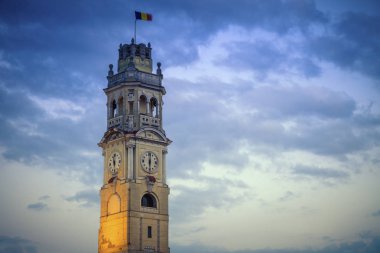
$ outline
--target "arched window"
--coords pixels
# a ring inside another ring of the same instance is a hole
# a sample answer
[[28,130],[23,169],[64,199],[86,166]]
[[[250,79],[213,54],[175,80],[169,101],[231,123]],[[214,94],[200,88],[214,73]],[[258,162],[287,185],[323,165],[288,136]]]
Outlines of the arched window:
[[123,113],[123,97],[120,97],[118,101],[117,109],[118,111],[117,116],[121,116]]
[[156,200],[154,196],[148,193],[144,195],[141,200],[141,206],[145,207],[156,208],[157,208],[157,204]]
[[133,101],[130,101],[129,104],[129,114],[133,114],[133,108],[134,110],[133,105]]
[[140,112],[138,113],[147,114],[147,109],[148,111],[147,104],[147,98],[143,95],[141,96],[140,97],[139,102]]
[[157,99],[153,97],[152,99],[151,97],[150,104],[150,113],[153,117],[157,117],[158,113],[158,104]]
[[111,118],[115,117],[116,115],[117,105],[115,100],[113,100],[111,106]]

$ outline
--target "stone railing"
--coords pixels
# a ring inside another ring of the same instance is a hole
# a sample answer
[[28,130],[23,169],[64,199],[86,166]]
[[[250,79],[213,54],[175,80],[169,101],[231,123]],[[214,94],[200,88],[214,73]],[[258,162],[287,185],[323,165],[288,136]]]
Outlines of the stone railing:
[[128,82],[139,81],[143,83],[158,86],[162,85],[161,84],[161,78],[160,76],[155,74],[142,72],[137,70],[128,70],[123,72],[112,75],[107,77],[108,79],[108,87],[112,87],[122,82]]
[[153,213],[159,213],[159,210],[157,208],[147,207],[140,207],[140,211],[144,212]]
[[125,125],[127,130],[132,130],[134,127],[134,116],[132,115],[127,115],[125,118]]
[[140,127],[143,126],[148,126],[146,125],[150,126],[159,127],[160,125],[160,119],[155,117],[144,115],[140,115]]
[[108,128],[114,127],[122,124],[123,122],[123,116],[119,116],[108,120]]

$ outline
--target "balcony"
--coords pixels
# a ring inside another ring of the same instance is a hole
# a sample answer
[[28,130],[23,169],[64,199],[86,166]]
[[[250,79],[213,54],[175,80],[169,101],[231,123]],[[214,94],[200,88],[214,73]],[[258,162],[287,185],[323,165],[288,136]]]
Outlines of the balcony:
[[111,76],[108,76],[108,86],[109,88],[117,85],[120,83],[125,82],[130,82],[139,81],[143,83],[155,86],[161,86],[161,78],[160,76],[155,74],[142,72],[137,70],[126,70],[126,71],[115,74]]
[[121,125],[123,121],[123,116],[119,116],[108,120],[108,128],[109,128]]
[[141,114],[140,117],[140,127],[145,126],[161,127],[160,126],[160,119],[155,117],[150,116]]
[[108,120],[108,123],[107,127],[109,128],[116,127],[120,126],[122,129],[127,130],[131,130],[135,127],[134,124],[134,116],[132,115],[127,115],[123,116],[123,115]]

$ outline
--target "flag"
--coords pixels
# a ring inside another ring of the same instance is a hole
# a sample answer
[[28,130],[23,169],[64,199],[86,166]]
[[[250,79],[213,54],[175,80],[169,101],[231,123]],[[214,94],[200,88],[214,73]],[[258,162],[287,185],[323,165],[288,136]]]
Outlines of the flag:
[[152,21],[152,15],[150,14],[141,12],[135,11],[135,16],[136,20],[139,20]]

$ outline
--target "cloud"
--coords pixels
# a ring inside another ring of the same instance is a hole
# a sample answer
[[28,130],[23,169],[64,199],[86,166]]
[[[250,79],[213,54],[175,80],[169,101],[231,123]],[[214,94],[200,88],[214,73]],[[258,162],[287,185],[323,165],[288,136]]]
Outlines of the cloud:
[[293,170],[293,174],[301,176],[310,177],[312,177],[324,179],[345,179],[349,178],[350,175],[346,172],[330,168],[326,168],[312,167],[310,166],[296,165]]
[[47,204],[42,202],[37,202],[35,203],[29,204],[27,207],[28,209],[38,211],[47,210],[48,208]]
[[[107,64],[117,62],[117,49],[120,42],[129,42],[133,32],[133,10],[137,8],[154,14],[154,22],[138,24],[138,42],[146,42],[152,40],[154,59],[162,61],[167,93],[165,97],[164,128],[174,143],[169,147],[168,164],[168,176],[173,183],[170,208],[173,221],[185,225],[216,209],[227,210],[254,195],[244,194],[248,189],[233,184],[238,178],[261,169],[275,171],[275,177],[301,178],[318,182],[343,182],[357,179],[349,168],[354,167],[358,171],[376,167],[380,120],[377,100],[365,110],[370,96],[360,94],[369,84],[354,77],[352,70],[377,81],[379,76],[377,27],[379,17],[355,12],[342,14],[322,12],[314,1],[240,0],[235,1],[165,0],[158,2],[136,1],[97,2],[83,1],[37,1],[32,3],[16,0],[4,3],[0,9],[0,80],[0,145],[7,160],[36,165],[87,183],[87,187],[101,184],[102,162],[101,150],[95,145],[105,131],[106,117],[105,97],[102,90],[106,85]],[[66,205],[93,206],[99,203],[98,191],[78,189],[64,197]],[[340,66],[344,75],[353,82],[359,92],[327,78],[325,64]],[[298,189],[288,185],[303,183],[283,181],[286,186],[273,198],[282,201],[281,205],[298,201]],[[22,205],[29,210],[46,210],[48,197],[43,196],[28,205],[29,201]],[[302,157],[287,158],[288,153],[304,154],[324,163],[313,163]],[[185,230],[206,233],[209,223],[199,228]],[[204,249],[198,251],[223,252],[224,249]],[[220,178],[202,178],[206,172]],[[194,244],[193,248],[183,248],[184,253],[198,248]],[[376,98],[377,93],[368,88],[370,95]],[[226,172],[234,178],[224,179]],[[284,163],[276,162],[283,156]],[[269,173],[264,172],[264,182]],[[202,183],[199,187],[193,181]],[[359,250],[365,246],[358,244]]]
[[376,217],[380,217],[380,209],[372,213],[372,216]]
[[44,195],[38,198],[39,201],[35,203],[29,204],[27,207],[28,209],[38,211],[48,210],[49,209],[47,203],[46,203],[50,198],[50,196],[48,195]]
[[330,61],[343,68],[357,71],[375,78],[380,78],[380,63],[379,58],[380,46],[380,42],[377,29],[380,24],[380,16],[372,16],[364,13],[352,12],[346,12],[340,16],[339,20],[334,23],[331,27],[331,33],[328,35],[323,35],[314,39],[310,44],[310,51],[314,56],[323,60]]
[[38,253],[37,245],[33,242],[19,237],[11,237],[0,235],[0,253]]
[[12,64],[8,61],[5,58],[4,60],[4,55],[3,51],[0,51],[0,68],[10,69],[12,68]]
[[191,183],[185,181],[180,184],[173,185],[176,191],[175,195],[172,199],[172,203],[170,212],[173,218],[173,222],[177,224],[191,221],[195,218],[202,216],[205,211],[211,208],[223,209],[227,211],[230,207],[234,206],[238,203],[241,203],[248,198],[246,191],[248,186],[243,182],[238,182],[226,179],[220,179],[203,176],[193,178],[199,184],[207,185],[205,187],[195,186]]
[[49,98],[45,99],[34,96],[29,96],[30,100],[34,102],[38,107],[46,113],[46,114],[54,119],[68,119],[75,122],[81,120],[86,111],[84,106],[65,99]]
[[68,197],[65,198],[65,199],[70,202],[75,202],[80,203],[81,206],[86,207],[90,207],[99,205],[99,192],[95,190],[84,190],[79,192],[78,191],[75,195]]
[[293,199],[297,197],[298,196],[294,193],[290,191],[288,191],[284,193],[283,196],[282,196],[277,200],[282,201],[288,201]]
[[346,93],[334,91],[321,86],[306,86],[290,85],[288,86],[274,86],[253,88],[242,96],[244,102],[264,115],[277,118],[282,117],[287,118],[285,117],[295,118],[299,116],[309,118],[314,116],[320,118],[349,118],[353,113],[356,108],[356,101]]
[[280,74],[281,73],[287,73],[298,74],[309,78],[314,77],[318,77],[321,73],[321,69],[310,57],[297,53],[294,55],[288,53],[294,51],[300,51],[295,48],[303,46],[293,38],[280,37],[275,35],[268,38],[262,37],[260,33],[252,35],[253,42],[239,41],[235,42],[231,42],[225,45],[228,55],[228,59],[217,59],[215,64],[220,64],[231,69],[242,70],[244,69],[253,71],[263,77],[265,77],[272,73]]
[[251,250],[250,249],[242,250],[227,250],[222,248],[206,246],[201,244],[181,245],[174,244],[171,247],[173,251],[184,253],[211,253],[215,252],[226,253],[359,253],[357,252],[366,253],[377,253],[380,248],[380,236],[376,235],[378,236],[373,236],[364,240],[356,240],[340,243],[330,245],[322,248],[316,249],[311,248],[293,249],[280,248],[276,249],[271,248]]
[[169,176],[184,176],[187,171],[199,171],[202,167],[202,163],[206,161],[216,165],[221,164],[229,166],[231,170],[241,171],[245,169],[249,161],[246,152],[260,151],[267,154],[269,150],[277,152],[302,150],[318,155],[340,159],[344,156],[358,152],[372,149],[380,142],[375,125],[379,125],[378,116],[372,110],[364,110],[358,106],[354,98],[344,92],[336,91],[320,86],[280,85],[257,85],[253,82],[226,83],[213,80],[195,82],[167,79],[169,95],[166,102],[172,106],[166,111],[165,128],[169,137],[176,141],[170,146],[169,164],[175,164],[175,171],[169,171]]
[[40,199],[38,200],[45,201],[51,198],[49,195],[44,195],[38,198]]
[[[180,3],[172,0],[165,2],[162,6],[162,11],[166,13],[170,11],[176,10],[181,13],[185,13],[185,17],[194,21],[195,24],[203,23],[206,27],[202,30],[208,30],[210,33],[214,29],[222,27],[228,24],[240,23],[246,26],[254,26],[259,24],[268,29],[272,29],[280,33],[284,32],[293,27],[298,27],[302,30],[306,30],[309,25],[315,22],[325,22],[326,19],[322,12],[317,10],[315,4],[311,1],[266,1],[248,1],[226,2],[222,4],[216,0],[206,2],[198,1],[184,1]],[[198,31],[199,34],[204,31]],[[274,12],[278,15],[273,15]]]
[[[197,58],[196,47],[211,34],[230,25],[240,25],[247,28],[263,27],[268,30],[281,34],[296,29],[306,33],[315,23],[325,24],[327,16],[317,9],[313,1],[246,1],[230,2],[226,1],[222,4],[214,0],[205,2],[197,1],[180,1],[166,0],[159,3],[130,2],[126,3],[121,2],[116,5],[111,5],[100,2],[95,4],[90,1],[84,1],[80,3],[69,1],[57,4],[39,1],[34,4],[19,8],[22,1],[7,3],[0,13],[7,28],[7,36],[0,42],[0,46],[7,52],[28,65],[36,59],[43,61],[49,57],[54,56],[56,62],[66,61],[67,66],[56,66],[60,71],[71,66],[101,71],[107,65],[95,60],[95,55],[102,55],[111,60],[110,47],[126,41],[125,34],[120,34],[120,30],[133,30],[133,22],[120,23],[112,17],[122,16],[133,21],[133,10],[142,8],[154,14],[154,24],[144,24],[144,28],[139,30],[138,38],[143,40],[155,37],[159,58],[166,59],[166,65],[175,65],[179,63],[187,63]],[[28,41],[28,47],[33,49],[31,53],[34,58],[24,59],[24,53],[19,52],[19,48],[25,47],[25,41]],[[86,43],[83,41],[98,41],[102,39],[103,43]],[[178,36],[167,36],[166,30]],[[40,83],[41,88],[45,87],[44,83]],[[73,87],[68,81],[66,85]],[[71,13],[65,16],[61,13]]]
[[[0,86],[0,129],[0,145],[7,148],[3,151],[4,158],[30,163],[42,163],[51,169],[59,168],[69,171],[79,171],[87,175],[79,178],[86,180],[96,181],[97,174],[101,173],[100,152],[96,144],[105,129],[104,125],[91,123],[94,122],[106,121],[105,111],[101,116],[102,109],[98,111],[84,109],[82,102],[78,104],[64,98],[60,99],[48,96],[43,99],[35,95],[26,89],[21,89],[10,86]],[[95,92],[94,97],[91,101],[97,108],[101,108],[100,102],[97,97],[103,95]],[[98,153],[97,160],[87,155],[91,153]],[[59,165],[63,161],[64,166]],[[90,105],[87,101],[86,106]],[[84,127],[88,130],[83,131]],[[93,169],[98,167],[100,170]]]

